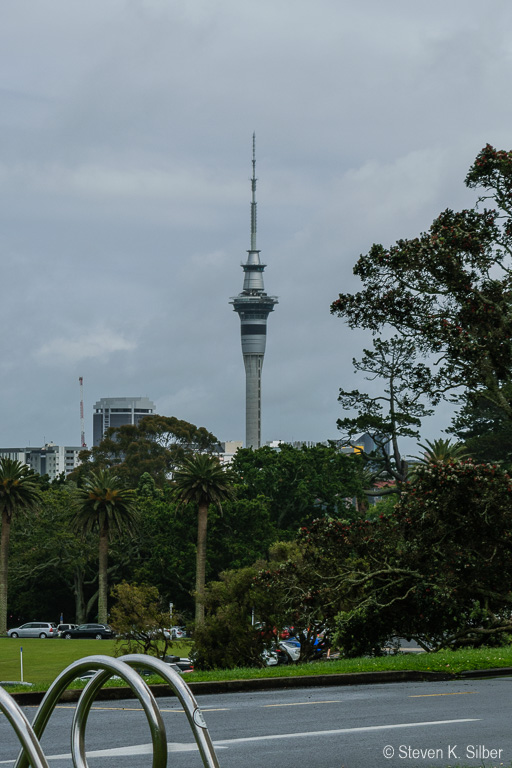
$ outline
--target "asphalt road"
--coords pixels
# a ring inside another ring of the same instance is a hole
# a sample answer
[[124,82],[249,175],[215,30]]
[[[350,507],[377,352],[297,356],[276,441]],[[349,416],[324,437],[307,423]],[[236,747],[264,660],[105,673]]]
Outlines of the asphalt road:
[[[200,696],[198,700],[216,748],[221,768],[256,768],[310,766],[325,768],[412,768],[416,766],[496,766],[512,764],[512,730],[510,726],[510,705],[512,698],[512,677],[485,680],[403,683]],[[86,742],[89,768],[142,768],[151,766],[149,729],[137,700],[95,703],[89,719]],[[170,766],[178,768],[200,768],[202,764],[186,719],[175,698],[157,699],[166,724]],[[61,704],[54,712],[41,742],[52,767],[71,768],[69,737],[74,704]],[[5,717],[0,715],[0,765],[12,765],[19,748],[12,730]],[[25,712],[31,721],[36,708],[26,707]]]

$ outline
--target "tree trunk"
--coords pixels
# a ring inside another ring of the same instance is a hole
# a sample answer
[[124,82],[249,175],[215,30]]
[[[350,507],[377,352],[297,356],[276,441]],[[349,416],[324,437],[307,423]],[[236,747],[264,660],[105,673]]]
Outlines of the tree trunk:
[[84,591],[84,574],[81,566],[76,566],[73,575],[73,588],[75,599],[75,620],[78,625],[86,622]]
[[96,590],[94,594],[90,597],[85,606],[85,615],[84,622],[82,623],[86,623],[95,603],[97,602],[98,598],[98,590]]
[[195,620],[197,626],[204,622],[204,588],[205,582],[206,560],[207,519],[208,511],[208,504],[199,504],[198,513],[198,530],[197,543],[196,566],[196,601]]
[[100,532],[99,545],[99,560],[98,583],[98,622],[106,625],[108,618],[107,599],[108,585],[107,580],[108,558],[108,530],[105,526]]
[[6,509],[2,513],[1,529],[0,552],[0,635],[5,635],[7,628],[7,593],[8,585],[7,581],[8,577],[8,555],[10,531],[10,523]]

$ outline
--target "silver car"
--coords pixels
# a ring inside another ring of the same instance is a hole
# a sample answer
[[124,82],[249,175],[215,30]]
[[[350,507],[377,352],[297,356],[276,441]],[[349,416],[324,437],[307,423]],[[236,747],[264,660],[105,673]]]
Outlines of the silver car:
[[11,629],[7,632],[8,637],[16,638],[33,637],[45,639],[45,638],[58,637],[57,626],[54,622],[30,622],[24,624],[19,627]]

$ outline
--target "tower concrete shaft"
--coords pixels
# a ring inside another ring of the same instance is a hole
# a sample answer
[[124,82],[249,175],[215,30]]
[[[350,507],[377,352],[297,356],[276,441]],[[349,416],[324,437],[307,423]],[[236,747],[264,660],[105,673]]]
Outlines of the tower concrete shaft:
[[278,302],[277,297],[267,295],[264,290],[263,273],[266,265],[260,262],[260,252],[256,246],[256,187],[255,164],[255,135],[253,134],[252,174],[251,183],[252,194],[251,205],[251,244],[246,262],[241,265],[244,272],[243,290],[239,295],[229,300],[240,317],[241,325],[241,343],[246,375],[246,447],[258,448],[261,444],[261,377],[266,343],[267,323],[268,316]]

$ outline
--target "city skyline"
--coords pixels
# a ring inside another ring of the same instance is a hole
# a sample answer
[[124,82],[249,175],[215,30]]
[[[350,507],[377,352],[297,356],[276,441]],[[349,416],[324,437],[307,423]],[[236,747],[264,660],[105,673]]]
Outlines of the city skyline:
[[[226,299],[240,292],[239,262],[247,247],[248,140],[255,130],[258,141],[258,243],[267,264],[267,288],[280,299],[265,356],[261,442],[338,439],[338,390],[376,386],[353,374],[352,362],[370,342],[366,334],[350,330],[328,310],[339,292],[359,290],[351,268],[375,241],[386,246],[426,230],[441,210],[472,207],[479,194],[464,187],[466,173],[485,143],[510,150],[511,105],[506,98],[512,65],[511,42],[512,5],[496,0],[492,12],[474,0],[429,4],[319,1],[314,8],[304,1],[248,4],[225,0],[216,5],[194,0],[182,6],[153,0],[76,3],[51,0],[31,7],[28,23],[25,3],[6,3],[0,31],[0,196],[0,324],[0,445],[81,445],[79,377],[83,377],[86,442],[92,445],[91,406],[103,396],[150,396],[158,412],[205,427],[223,441],[244,439],[245,374],[240,357],[240,330]],[[443,405],[423,425],[422,440],[439,438],[450,421],[451,407]]]

